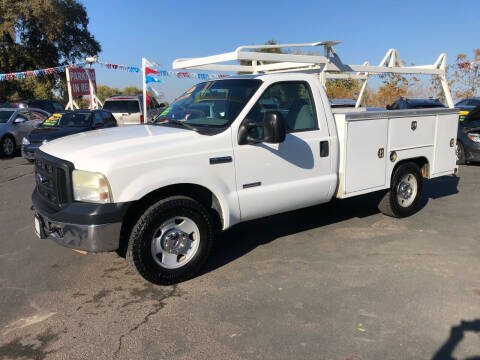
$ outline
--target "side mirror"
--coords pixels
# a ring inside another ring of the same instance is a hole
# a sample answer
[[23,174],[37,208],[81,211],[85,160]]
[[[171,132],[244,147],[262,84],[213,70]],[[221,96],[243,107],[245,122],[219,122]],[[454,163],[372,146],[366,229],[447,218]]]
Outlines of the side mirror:
[[[251,122],[245,122],[239,127],[238,140],[239,145],[252,144],[261,142],[272,143],[280,143],[284,141],[286,134],[286,132],[282,114],[277,111],[270,111],[265,113],[263,123]],[[259,127],[263,128],[263,138],[252,137],[251,130]]]
[[265,113],[264,122],[264,142],[271,143],[280,143],[284,141],[286,136],[286,131],[284,122],[282,114],[278,111],[269,111]]
[[387,104],[386,109],[388,110],[392,110],[392,106],[389,104]]
[[13,123],[16,124],[20,124],[25,122],[28,120],[25,117],[21,116],[17,116],[14,121]]

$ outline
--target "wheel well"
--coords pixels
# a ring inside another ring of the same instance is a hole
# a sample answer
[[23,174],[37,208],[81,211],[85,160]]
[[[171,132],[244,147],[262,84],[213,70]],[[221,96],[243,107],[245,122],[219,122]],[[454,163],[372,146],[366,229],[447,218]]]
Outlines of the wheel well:
[[123,219],[118,253],[123,256],[125,255],[131,230],[145,210],[159,200],[171,196],[178,195],[187,196],[201,203],[211,214],[216,230],[220,231],[223,227],[223,217],[220,203],[217,197],[208,189],[202,186],[194,184],[187,183],[185,184],[177,184],[164,187],[151,192],[133,203],[128,209]]
[[401,165],[407,163],[412,162],[416,164],[419,168],[421,172],[423,178],[428,178],[430,169],[429,168],[429,163],[427,158],[423,157],[418,157],[416,158],[412,158],[403,160],[398,162],[395,166],[392,172],[392,176],[397,168]]

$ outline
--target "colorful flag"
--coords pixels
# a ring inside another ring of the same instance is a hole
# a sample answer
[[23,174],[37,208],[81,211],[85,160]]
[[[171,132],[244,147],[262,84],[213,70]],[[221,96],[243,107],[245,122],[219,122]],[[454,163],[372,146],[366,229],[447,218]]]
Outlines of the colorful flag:
[[145,79],[145,83],[147,83],[147,84],[151,82],[163,83],[164,81],[162,79],[158,79],[151,76],[146,76]]
[[145,75],[152,74],[158,74],[159,72],[151,68],[147,67],[145,67]]

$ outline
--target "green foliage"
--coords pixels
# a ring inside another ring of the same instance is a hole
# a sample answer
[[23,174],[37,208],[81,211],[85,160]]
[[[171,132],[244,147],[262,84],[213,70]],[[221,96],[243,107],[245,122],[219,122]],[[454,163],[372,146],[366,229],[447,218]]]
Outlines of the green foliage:
[[[88,30],[88,19],[85,7],[75,0],[0,0],[0,73],[7,73],[53,67],[78,61],[85,56],[96,54],[101,51],[100,45]],[[6,100],[22,98],[52,98],[56,95],[63,95],[65,86],[63,77],[48,76],[44,78],[4,81],[0,82],[0,100]]]
[[142,94],[143,90],[138,88],[134,86],[128,86],[124,88],[121,93],[123,94],[121,95],[135,95]]
[[360,89],[360,84],[358,80],[354,79],[329,79],[326,83],[326,88],[327,96],[331,99],[355,99],[355,93],[358,93]]
[[142,94],[142,89],[140,89],[134,86],[128,86],[121,90],[118,88],[113,88],[106,85],[97,85],[97,97],[103,102],[109,97],[115,95],[135,95]]

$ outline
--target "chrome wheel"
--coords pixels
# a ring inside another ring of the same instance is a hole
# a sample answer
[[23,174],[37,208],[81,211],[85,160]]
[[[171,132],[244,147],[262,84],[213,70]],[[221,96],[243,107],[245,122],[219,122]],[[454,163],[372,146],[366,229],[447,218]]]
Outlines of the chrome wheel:
[[6,136],[3,140],[2,146],[3,150],[3,154],[6,156],[10,156],[13,154],[15,146],[14,142],[12,138],[8,136]]
[[410,173],[406,173],[408,174],[404,175],[397,186],[397,200],[398,204],[402,207],[409,207],[414,201],[417,195],[418,187],[417,180],[415,176]]
[[200,232],[198,227],[193,220],[186,217],[178,217],[171,218],[162,223],[159,228],[155,231],[151,247],[152,256],[157,263],[161,266],[168,269],[175,269],[186,265],[194,256],[198,251],[200,240]]
[[456,149],[455,154],[456,152],[456,161],[459,161],[460,159],[460,154],[461,150],[459,148],[458,142],[456,145],[455,151]]

